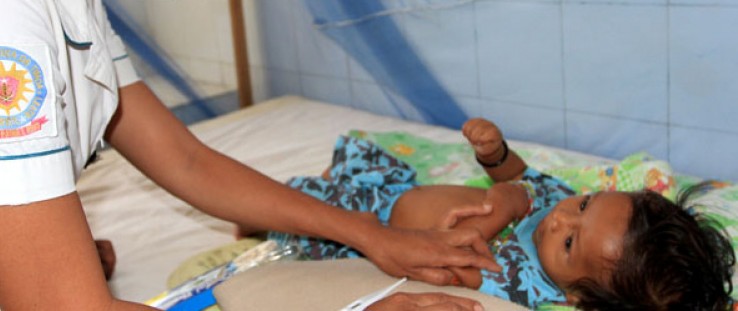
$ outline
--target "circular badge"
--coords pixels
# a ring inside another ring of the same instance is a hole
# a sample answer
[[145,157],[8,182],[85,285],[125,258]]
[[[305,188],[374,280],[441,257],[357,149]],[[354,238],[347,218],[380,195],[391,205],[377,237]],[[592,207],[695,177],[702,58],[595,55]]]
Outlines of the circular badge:
[[0,46],[0,138],[27,136],[39,130],[46,121],[46,117],[36,118],[44,104],[47,94],[47,89],[42,68],[32,57],[20,50],[10,47]]

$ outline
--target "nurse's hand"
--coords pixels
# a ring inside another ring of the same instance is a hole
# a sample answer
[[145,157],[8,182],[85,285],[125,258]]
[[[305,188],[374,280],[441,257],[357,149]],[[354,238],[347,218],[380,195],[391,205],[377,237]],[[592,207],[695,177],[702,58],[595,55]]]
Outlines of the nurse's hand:
[[441,231],[437,230],[409,230],[377,226],[370,232],[366,232],[365,239],[358,249],[371,261],[387,274],[397,277],[406,277],[436,285],[452,285],[455,276],[448,267],[472,267],[494,271],[501,271],[500,266],[495,263],[486,243],[478,230],[465,228]]
[[391,311],[395,310],[412,311],[448,311],[452,310],[457,311],[481,311],[485,309],[477,302],[470,299],[439,293],[406,293],[400,292],[392,295],[369,306],[366,310],[371,311]]
[[442,217],[440,222],[435,226],[436,229],[443,230],[447,230],[452,228],[458,223],[462,220],[468,218],[478,216],[484,216],[491,213],[493,209],[492,204],[478,204],[476,205],[469,205],[463,206],[456,208],[449,209],[447,213]]
[[110,280],[112,276],[115,269],[116,260],[116,256],[111,240],[95,240],[95,244],[99,255],[103,270],[106,280]]

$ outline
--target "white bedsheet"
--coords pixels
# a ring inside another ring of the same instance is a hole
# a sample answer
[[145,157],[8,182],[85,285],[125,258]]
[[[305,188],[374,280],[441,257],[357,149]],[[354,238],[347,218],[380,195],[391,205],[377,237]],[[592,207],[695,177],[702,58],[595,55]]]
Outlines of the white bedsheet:
[[[165,192],[146,178],[114,151],[101,152],[101,160],[85,171],[77,186],[95,239],[112,239],[118,258],[116,272],[109,284],[115,296],[128,300],[142,302],[164,291],[168,275],[184,260],[198,253],[233,241],[231,224],[203,214]],[[465,142],[458,131],[388,118],[338,106],[324,104],[293,96],[275,99],[192,127],[192,131],[210,146],[280,181],[296,175],[319,174],[329,163],[335,138],[353,128],[374,131],[403,130],[442,142]],[[524,144],[519,142],[510,142],[512,146]]]

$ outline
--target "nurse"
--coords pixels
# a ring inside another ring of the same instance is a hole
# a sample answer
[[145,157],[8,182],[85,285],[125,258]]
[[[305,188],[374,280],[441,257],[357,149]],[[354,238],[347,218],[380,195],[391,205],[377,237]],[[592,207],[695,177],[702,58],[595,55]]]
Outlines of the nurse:
[[[244,226],[327,238],[355,247],[386,272],[395,276],[406,276],[436,284],[450,284],[452,274],[444,268],[453,266],[495,269],[480,233],[472,231],[401,231],[383,227],[347,211],[333,208],[280,184],[252,169],[212,150],[197,140],[169,111],[137,77],[121,41],[111,28],[100,0],[0,0],[0,175],[0,309],[5,310],[139,310],[147,307],[114,299],[109,291],[75,185],[87,161],[104,140],[160,186],[206,213]],[[399,294],[378,302],[373,309],[390,310],[472,310],[479,306],[471,300],[437,294]],[[477,208],[449,215],[444,223],[450,224],[470,213],[481,213]]]

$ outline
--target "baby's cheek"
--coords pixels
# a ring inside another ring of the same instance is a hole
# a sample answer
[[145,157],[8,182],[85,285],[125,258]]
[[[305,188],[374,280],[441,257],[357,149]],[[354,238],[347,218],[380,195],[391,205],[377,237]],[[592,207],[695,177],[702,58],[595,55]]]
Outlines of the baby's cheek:
[[536,246],[538,253],[539,261],[544,271],[550,279],[560,287],[562,285],[560,281],[565,268],[563,265],[556,263],[555,255],[555,251],[548,241],[544,237]]

